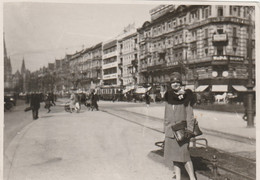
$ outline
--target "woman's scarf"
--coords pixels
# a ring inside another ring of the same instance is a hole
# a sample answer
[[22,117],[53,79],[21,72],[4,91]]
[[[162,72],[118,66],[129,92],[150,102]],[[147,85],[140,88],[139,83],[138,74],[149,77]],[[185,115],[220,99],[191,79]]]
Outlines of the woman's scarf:
[[168,90],[165,94],[165,102],[166,100],[169,104],[174,105],[185,104],[183,105],[188,106],[189,103],[192,107],[196,102],[196,97],[195,97],[190,89],[188,89],[184,91],[175,92],[173,89]]

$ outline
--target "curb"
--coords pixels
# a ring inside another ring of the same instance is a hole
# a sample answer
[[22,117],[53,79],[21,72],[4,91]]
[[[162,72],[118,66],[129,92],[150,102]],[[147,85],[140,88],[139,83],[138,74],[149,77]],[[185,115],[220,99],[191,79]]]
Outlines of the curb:
[[[248,144],[253,145],[251,144],[256,144],[256,139],[254,138],[241,136],[234,134],[227,133],[211,129],[207,129],[207,128],[200,127],[204,134],[215,136],[222,137],[220,138],[225,138],[231,140]],[[137,114],[141,116],[148,116],[146,115],[144,114],[127,110],[126,109],[122,109],[125,111],[130,113]],[[164,121],[164,119],[151,116],[149,116],[147,117],[154,119]]]

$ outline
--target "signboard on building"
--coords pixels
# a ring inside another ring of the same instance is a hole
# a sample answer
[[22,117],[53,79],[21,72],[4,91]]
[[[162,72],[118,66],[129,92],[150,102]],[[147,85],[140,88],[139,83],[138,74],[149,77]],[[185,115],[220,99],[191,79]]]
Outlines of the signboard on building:
[[107,68],[117,67],[118,62],[117,64],[117,62],[112,62],[114,63],[105,64],[103,65],[103,69],[109,69]]
[[228,56],[222,55],[218,56],[214,56],[212,57],[213,59],[212,64],[218,65],[227,64],[228,60]]
[[117,73],[113,74],[105,75],[104,74],[103,79],[110,79],[117,78]]
[[229,59],[230,61],[234,61],[239,62],[237,61],[241,62],[244,61],[244,57],[238,56],[229,56]]
[[227,40],[227,34],[216,34],[214,35],[213,36],[213,41],[218,42],[228,41]]

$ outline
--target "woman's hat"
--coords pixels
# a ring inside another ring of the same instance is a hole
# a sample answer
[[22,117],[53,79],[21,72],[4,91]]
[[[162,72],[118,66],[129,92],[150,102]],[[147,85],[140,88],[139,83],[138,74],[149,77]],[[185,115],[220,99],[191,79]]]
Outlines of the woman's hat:
[[171,79],[170,77],[171,82],[177,82],[181,83],[182,82],[181,78],[181,74],[178,72],[173,72],[171,75]]

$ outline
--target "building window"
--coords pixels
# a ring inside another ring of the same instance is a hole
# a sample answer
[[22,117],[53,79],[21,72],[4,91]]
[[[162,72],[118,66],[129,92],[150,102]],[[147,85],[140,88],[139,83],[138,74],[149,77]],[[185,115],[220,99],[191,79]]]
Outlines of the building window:
[[246,18],[247,10],[246,6],[245,8],[244,6],[244,18]]
[[223,16],[223,7],[218,7],[218,17],[221,16]]
[[206,8],[205,11],[205,18],[208,18],[209,14],[208,13],[208,8]]
[[218,56],[223,55],[223,47],[217,47],[217,54]]
[[238,15],[240,18],[240,7],[238,7]]
[[230,6],[230,15],[232,15],[232,10],[233,6]]
[[205,49],[205,56],[209,55],[208,54],[208,49]]
[[234,47],[233,50],[235,56],[236,54],[237,48]]
[[205,15],[204,10],[206,9],[202,8],[202,20],[204,17],[204,13]]
[[235,27],[233,27],[233,37],[237,37],[237,28]]
[[205,38],[208,38],[208,29],[206,29],[204,30],[205,34],[204,32]]
[[223,29],[217,29],[218,34],[223,34]]

